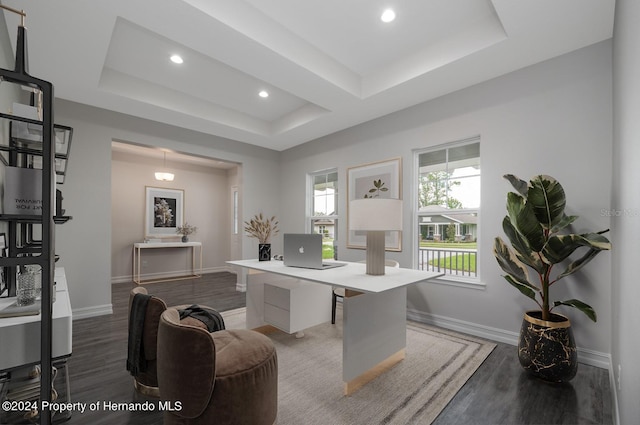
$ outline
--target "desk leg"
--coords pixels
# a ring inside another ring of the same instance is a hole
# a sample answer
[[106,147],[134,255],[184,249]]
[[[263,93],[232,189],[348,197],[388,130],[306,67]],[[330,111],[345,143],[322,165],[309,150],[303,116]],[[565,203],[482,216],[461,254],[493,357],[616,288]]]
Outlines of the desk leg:
[[349,395],[405,358],[406,338],[406,287],[378,293],[367,293],[345,298],[343,305],[343,380],[345,384],[345,395]]

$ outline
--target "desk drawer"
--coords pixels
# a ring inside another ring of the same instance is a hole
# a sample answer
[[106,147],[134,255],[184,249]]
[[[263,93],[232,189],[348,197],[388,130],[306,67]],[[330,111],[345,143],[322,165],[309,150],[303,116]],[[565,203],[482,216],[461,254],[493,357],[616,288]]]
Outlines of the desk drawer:
[[288,311],[290,310],[290,298],[291,290],[286,287],[277,286],[265,283],[264,288],[264,303],[272,305]]
[[288,333],[291,333],[290,315],[289,311],[275,306],[270,304],[264,303],[264,321]]

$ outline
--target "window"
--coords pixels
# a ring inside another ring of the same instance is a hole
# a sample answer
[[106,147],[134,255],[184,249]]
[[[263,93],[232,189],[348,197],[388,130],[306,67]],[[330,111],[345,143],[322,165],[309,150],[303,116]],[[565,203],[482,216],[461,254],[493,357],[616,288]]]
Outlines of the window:
[[239,231],[239,221],[238,198],[238,191],[237,187],[233,187],[232,192],[232,199],[233,209],[232,213],[233,219],[233,228],[232,230],[234,235],[237,235]]
[[309,227],[306,229],[312,233],[318,233],[323,235],[323,258],[328,259],[337,258],[337,249],[336,245],[337,237],[338,213],[338,174],[336,169],[309,174],[308,178],[309,184],[308,195],[309,205],[307,222]]
[[427,270],[442,272],[449,276],[457,276],[469,278],[477,278],[478,253],[477,248],[478,226],[478,214],[480,206],[480,141],[478,136],[474,138],[426,150],[415,152],[417,189],[417,212],[415,218],[417,225],[417,268]]

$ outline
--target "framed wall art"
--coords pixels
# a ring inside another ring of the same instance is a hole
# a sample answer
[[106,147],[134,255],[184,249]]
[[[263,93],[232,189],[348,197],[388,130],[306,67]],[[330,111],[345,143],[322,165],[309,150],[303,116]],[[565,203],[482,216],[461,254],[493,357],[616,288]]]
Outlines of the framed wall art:
[[[400,157],[387,160],[351,167],[347,171],[347,223],[349,223],[349,203],[353,200],[367,198],[402,199],[402,162]],[[366,232],[349,230],[347,236],[347,248],[353,248],[366,249]],[[401,240],[402,232],[398,231],[386,232],[385,249],[389,251],[401,251],[402,247]]]
[[184,191],[179,189],[171,189],[152,187],[146,187],[145,194],[145,238],[177,237],[176,228],[183,225],[184,199]]

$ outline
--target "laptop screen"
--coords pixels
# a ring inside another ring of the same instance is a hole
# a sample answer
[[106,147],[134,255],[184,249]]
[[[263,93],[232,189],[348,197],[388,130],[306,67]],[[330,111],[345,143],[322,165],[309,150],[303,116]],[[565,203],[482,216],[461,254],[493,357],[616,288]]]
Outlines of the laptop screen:
[[293,234],[284,234],[284,265],[297,267],[318,268],[322,267],[322,236],[319,234]]

